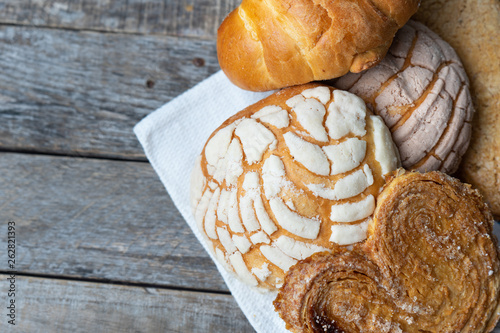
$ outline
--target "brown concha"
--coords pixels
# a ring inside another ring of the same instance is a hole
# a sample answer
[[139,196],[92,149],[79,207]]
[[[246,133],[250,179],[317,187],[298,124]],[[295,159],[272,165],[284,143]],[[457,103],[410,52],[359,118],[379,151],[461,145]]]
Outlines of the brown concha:
[[354,93],[363,98],[372,110],[383,118],[392,133],[393,138],[399,150],[403,167],[423,172],[437,170],[450,174],[455,172],[469,144],[471,133],[471,123],[474,112],[471,96],[469,90],[469,80],[460,60],[451,46],[422,24],[414,21],[409,21],[396,35],[393,43],[387,55],[377,66],[358,74],[349,74],[336,80],[334,86]]

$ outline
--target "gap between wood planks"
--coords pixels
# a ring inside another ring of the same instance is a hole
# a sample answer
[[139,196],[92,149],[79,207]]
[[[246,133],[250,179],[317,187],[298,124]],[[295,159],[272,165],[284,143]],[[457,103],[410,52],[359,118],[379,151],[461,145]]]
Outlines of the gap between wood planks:
[[117,161],[130,162],[149,163],[146,157],[114,156],[105,156],[84,152],[81,153],[76,151],[68,152],[45,151],[41,150],[30,149],[22,148],[18,148],[0,147],[0,153],[14,154],[35,155],[47,156],[79,158],[90,159],[102,160]]
[[[227,295],[231,295],[230,291],[226,291],[211,289],[203,289],[191,288],[179,286],[171,286],[158,284],[144,283],[131,282],[115,280],[94,278],[75,277],[67,276],[56,275],[35,273],[35,274],[30,273],[26,273],[17,271],[14,275],[19,276],[46,279],[68,281],[85,282],[114,285],[143,288],[147,289],[152,288],[170,290],[192,292],[210,294]],[[0,270],[0,275],[11,275],[13,271]]]
[[116,30],[118,31],[111,30],[91,28],[85,28],[61,27],[57,27],[45,25],[38,25],[18,23],[0,23],[0,27],[22,27],[43,29],[52,30],[62,31],[79,32],[87,32],[120,35],[141,36],[164,37],[180,37],[184,39],[200,40],[207,41],[213,41],[215,40],[213,36],[182,35],[173,33],[161,34],[163,33],[145,32],[140,32],[126,31]]

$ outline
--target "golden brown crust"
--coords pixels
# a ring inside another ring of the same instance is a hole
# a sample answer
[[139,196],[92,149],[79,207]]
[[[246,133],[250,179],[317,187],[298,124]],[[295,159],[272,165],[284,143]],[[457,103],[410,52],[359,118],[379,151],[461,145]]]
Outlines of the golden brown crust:
[[363,245],[357,246],[350,252],[343,249],[334,250],[332,254],[320,253],[300,262],[291,268],[275,302],[276,309],[294,332],[488,332],[492,330],[499,318],[500,264],[496,240],[492,234],[493,221],[492,216],[477,191],[455,179],[438,172],[424,173],[407,173],[401,171],[386,186],[379,197],[368,239]]
[[356,72],[369,68],[379,62],[386,53],[397,30],[414,14],[418,7],[419,0],[358,0],[354,1],[300,0],[243,0],[242,4],[223,21],[218,31],[217,48],[220,66],[232,82],[244,89],[259,91],[270,90],[320,80],[331,79],[345,74],[349,71]]
[[461,59],[465,69],[471,81],[471,93],[473,97],[476,111],[472,126],[472,136],[470,145],[459,170],[459,177],[466,182],[471,184],[479,190],[489,204],[495,218],[500,219],[500,62],[500,40],[499,36],[500,26],[500,1],[496,0],[477,1],[473,0],[429,0],[424,2],[414,18],[424,23],[454,47]]
[[375,208],[375,199],[385,182],[384,176],[399,167],[396,149],[393,145],[390,133],[380,118],[369,113],[363,101],[355,95],[326,86],[312,83],[281,90],[239,112],[227,120],[211,135],[195,165],[191,186],[192,209],[200,231],[220,263],[250,285],[271,289],[281,286],[286,270],[297,261],[317,252],[326,251],[337,244],[348,245],[365,240],[369,220]]

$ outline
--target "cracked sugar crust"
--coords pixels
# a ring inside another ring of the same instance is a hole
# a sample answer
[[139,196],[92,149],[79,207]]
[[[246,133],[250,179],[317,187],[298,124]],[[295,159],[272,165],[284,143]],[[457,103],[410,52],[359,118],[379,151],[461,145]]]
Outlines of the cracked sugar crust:
[[400,165],[397,152],[389,131],[379,116],[372,115],[359,97],[347,92],[316,84],[309,84],[280,91],[240,112],[223,123],[209,138],[193,170],[191,186],[191,200],[193,212],[199,229],[217,259],[226,269],[235,273],[241,280],[250,285],[270,289],[279,287],[287,270],[299,260],[305,259],[314,253],[328,251],[335,245],[349,245],[366,239],[367,227],[375,206],[375,199],[384,183],[384,176]]
[[470,146],[464,157],[459,169],[458,176],[478,189],[489,204],[496,219],[500,221],[500,52],[500,2],[496,0],[477,1],[473,0],[435,0],[423,2],[415,18],[424,23],[436,32],[445,40],[452,45],[460,57],[471,80],[471,92],[476,113],[474,117],[471,130],[472,134]]
[[349,74],[336,80],[334,84],[338,88],[347,90],[363,98],[374,112],[382,117],[391,131],[393,139],[400,152],[402,165],[407,169],[414,169],[422,172],[437,170],[450,174],[456,171],[463,155],[468,146],[471,134],[471,123],[474,110],[469,89],[469,81],[461,62],[451,46],[422,24],[414,21],[409,21],[396,35],[388,54],[380,64],[360,74]]

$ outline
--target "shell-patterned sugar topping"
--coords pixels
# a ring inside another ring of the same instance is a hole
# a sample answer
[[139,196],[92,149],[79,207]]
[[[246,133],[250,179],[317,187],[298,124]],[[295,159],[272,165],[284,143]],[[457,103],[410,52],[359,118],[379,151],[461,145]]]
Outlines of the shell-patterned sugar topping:
[[362,241],[366,238],[367,227],[375,206],[375,199],[384,183],[384,175],[399,167],[398,154],[389,131],[379,116],[371,115],[360,98],[351,93],[315,84],[309,84],[282,90],[240,112],[223,123],[210,137],[197,161],[192,175],[191,190],[192,209],[199,228],[217,259],[230,271],[234,271],[239,278],[250,285],[273,289],[281,285],[285,272],[298,261],[315,253],[329,250],[334,244],[347,245]]
[[394,140],[399,150],[403,167],[423,172],[437,170],[447,173],[455,172],[468,146],[471,134],[471,122],[474,112],[467,76],[460,60],[451,46],[425,26],[417,22],[409,21],[396,35],[387,55],[377,66],[358,74],[349,74],[337,79],[334,85],[339,88],[347,90],[363,98],[376,114],[380,115],[390,129]]

